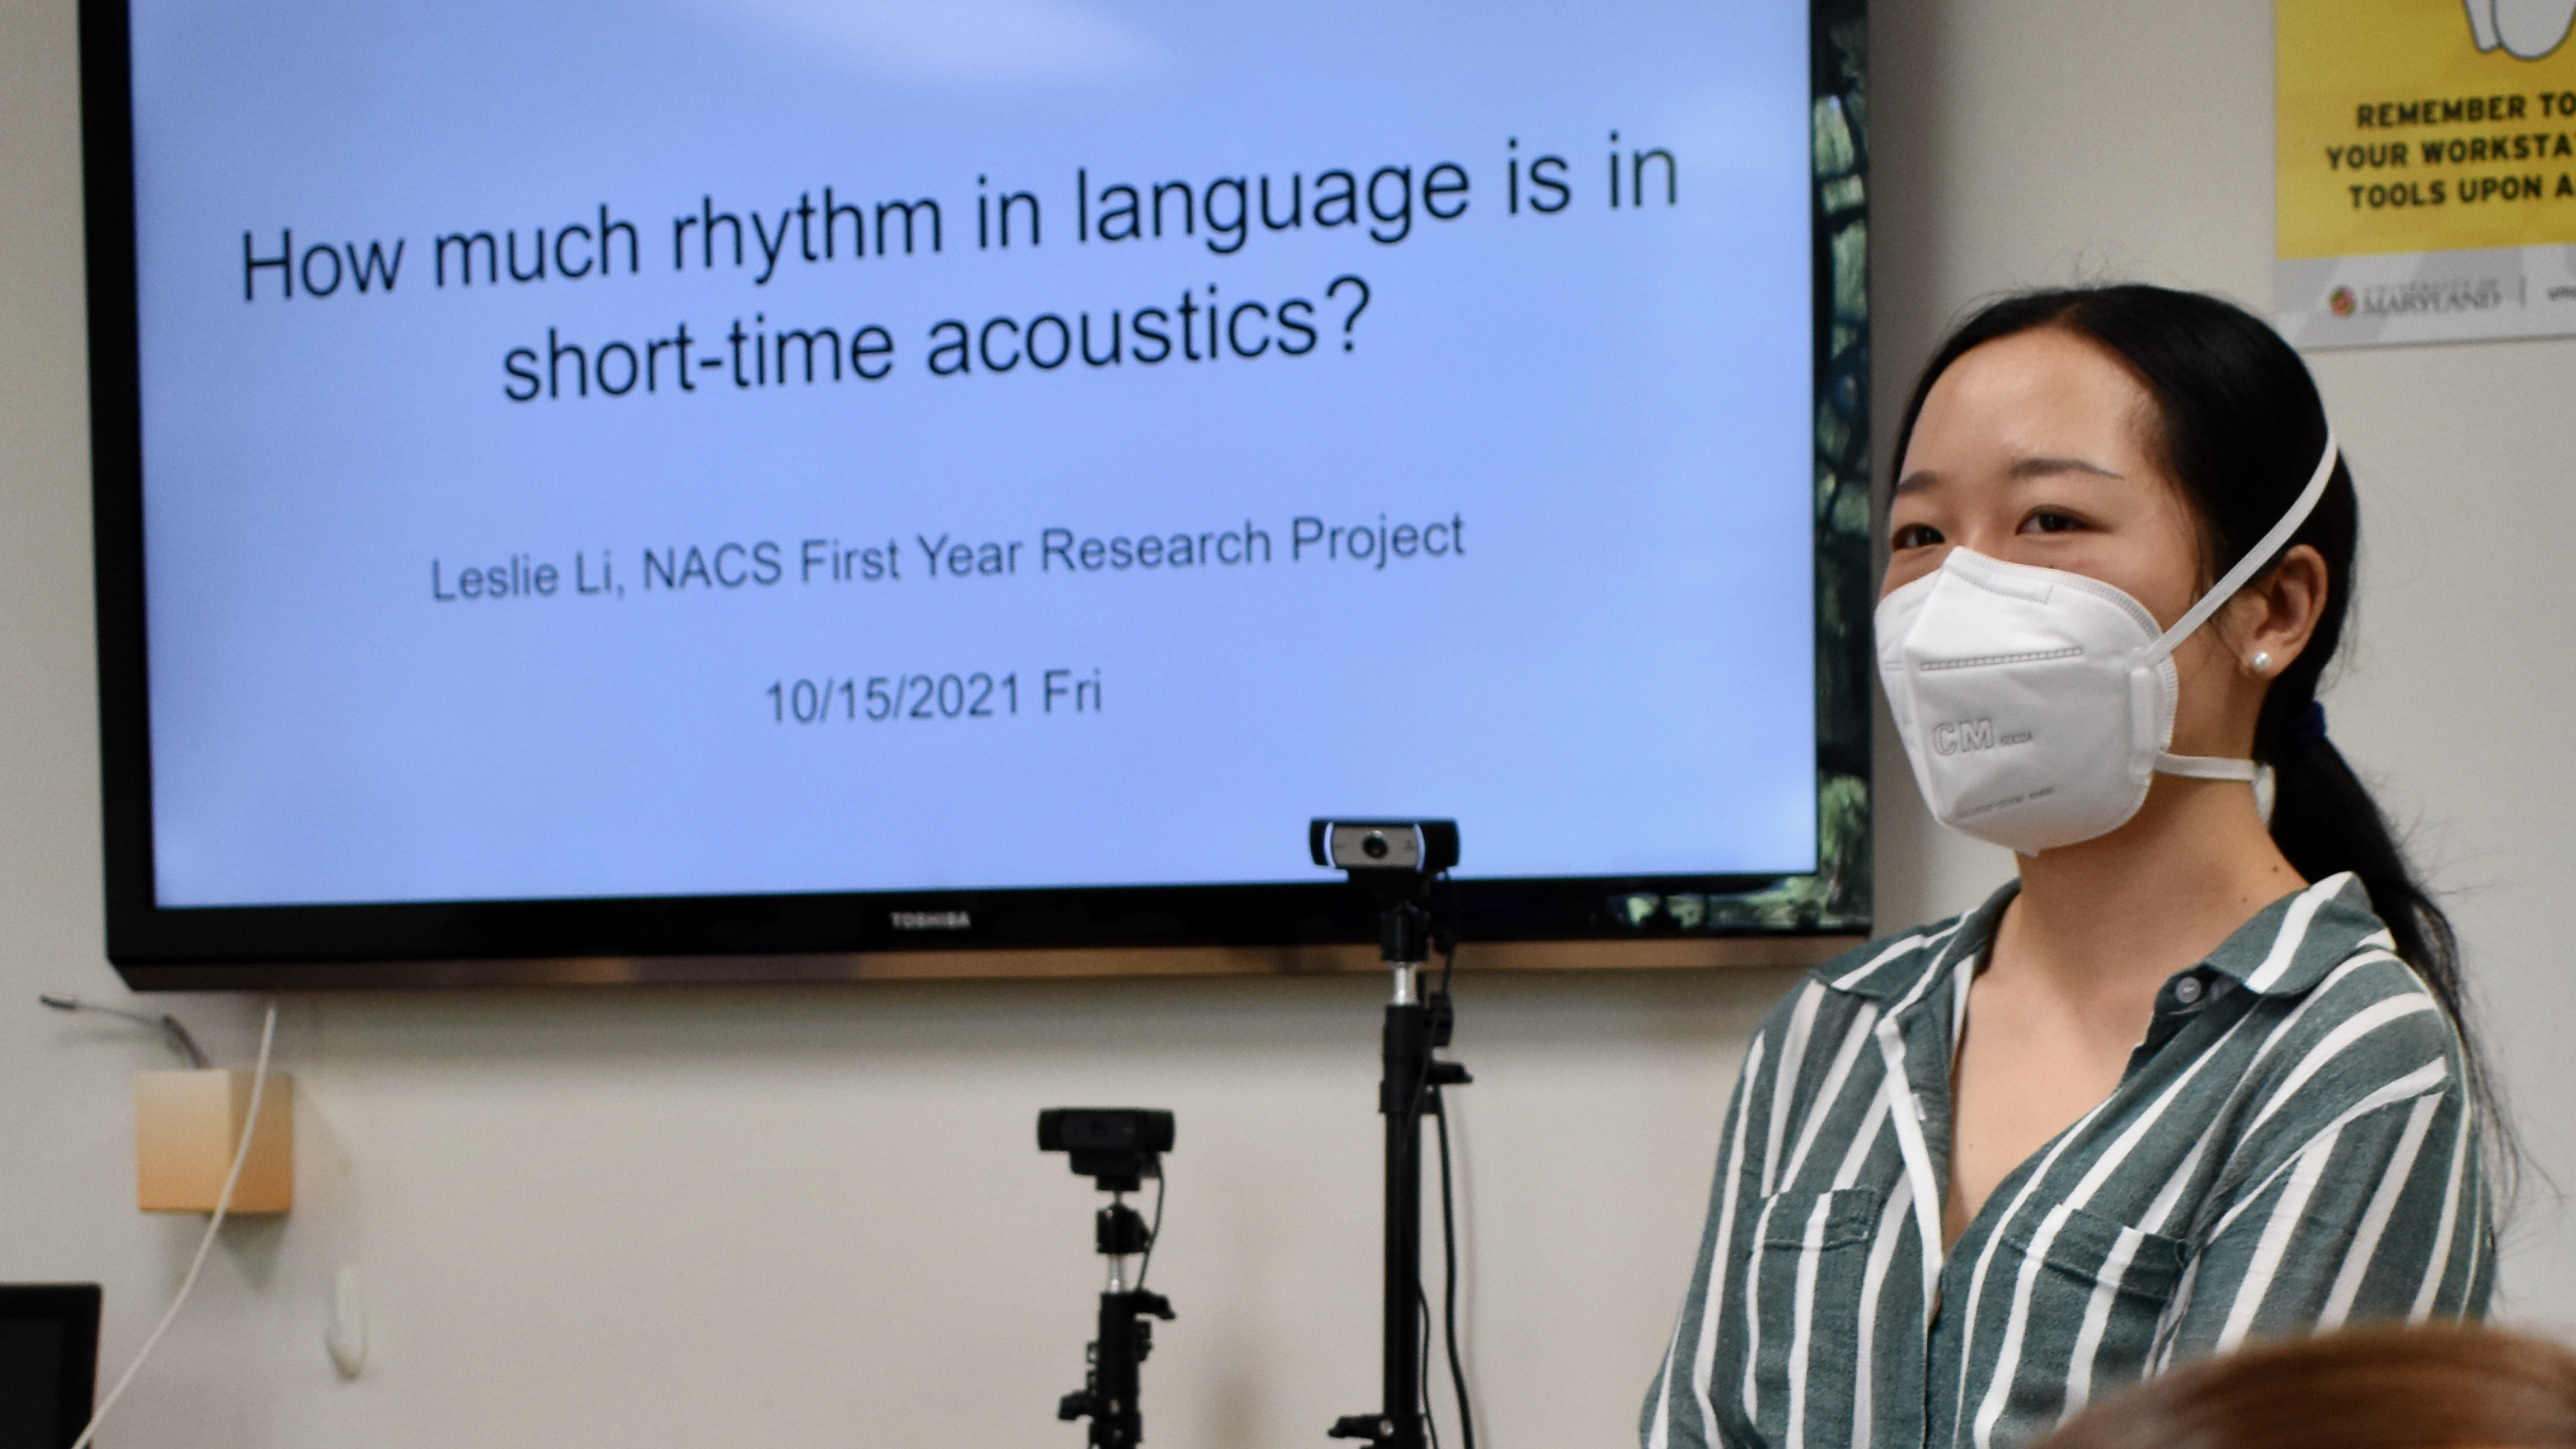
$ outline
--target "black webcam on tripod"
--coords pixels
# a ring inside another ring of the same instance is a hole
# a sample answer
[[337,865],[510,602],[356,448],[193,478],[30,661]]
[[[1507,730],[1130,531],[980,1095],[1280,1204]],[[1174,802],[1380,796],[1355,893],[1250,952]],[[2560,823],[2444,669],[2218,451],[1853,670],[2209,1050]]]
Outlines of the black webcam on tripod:
[[1455,820],[1344,820],[1313,819],[1309,827],[1310,851],[1314,864],[1343,870],[1354,884],[1365,888],[1382,908],[1425,899],[1432,880],[1459,863],[1461,837]]
[[1073,1173],[1094,1177],[1101,1191],[1138,1192],[1142,1179],[1160,1176],[1160,1153],[1171,1150],[1175,1137],[1174,1113],[1159,1109],[1061,1108],[1041,1111],[1036,1127],[1040,1150],[1068,1152]]
[[[1098,1332],[1086,1351],[1085,1387],[1061,1398],[1057,1413],[1061,1420],[1090,1419],[1089,1449],[1136,1449],[1143,1439],[1139,1369],[1152,1350],[1151,1318],[1173,1320],[1174,1310],[1166,1298],[1142,1287],[1143,1265],[1132,1287],[1124,1278],[1128,1258],[1151,1252],[1156,1232],[1122,1197],[1139,1189],[1143,1178],[1161,1178],[1160,1154],[1171,1149],[1175,1137],[1174,1114],[1168,1110],[1132,1108],[1062,1108],[1042,1110],[1036,1130],[1041,1151],[1069,1153],[1074,1173],[1093,1177],[1100,1190],[1120,1195],[1095,1215],[1095,1249],[1109,1261],[1109,1282],[1099,1301]],[[1155,1228],[1161,1215],[1158,1189]]]

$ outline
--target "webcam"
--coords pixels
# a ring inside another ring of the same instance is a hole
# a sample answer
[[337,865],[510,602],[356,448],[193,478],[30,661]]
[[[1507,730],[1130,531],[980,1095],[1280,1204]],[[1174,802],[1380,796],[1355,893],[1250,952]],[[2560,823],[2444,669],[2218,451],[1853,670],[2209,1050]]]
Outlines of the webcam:
[[1139,1190],[1143,1178],[1160,1177],[1160,1154],[1172,1148],[1175,1135],[1175,1114],[1166,1110],[1129,1108],[1060,1108],[1041,1111],[1037,1125],[1038,1145],[1043,1152],[1068,1152],[1073,1173],[1093,1177],[1102,1191],[1130,1192]]
[[1309,822],[1310,849],[1315,864],[1357,873],[1400,872],[1429,879],[1456,865],[1460,854],[1458,826],[1450,820],[1404,820],[1339,821],[1320,819]]

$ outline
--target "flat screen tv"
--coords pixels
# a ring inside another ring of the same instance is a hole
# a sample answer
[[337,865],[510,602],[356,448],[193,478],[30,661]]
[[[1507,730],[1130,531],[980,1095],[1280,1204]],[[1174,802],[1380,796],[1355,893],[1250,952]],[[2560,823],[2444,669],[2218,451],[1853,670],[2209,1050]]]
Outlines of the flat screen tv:
[[659,3],[81,0],[109,956],[138,988],[316,986],[1330,965],[1371,937],[1370,906],[1305,858],[1310,816],[1455,818],[1463,935],[1504,961],[1710,962],[1752,939],[1847,937],[1868,923],[1866,97],[1860,0],[1299,0],[663,0]]

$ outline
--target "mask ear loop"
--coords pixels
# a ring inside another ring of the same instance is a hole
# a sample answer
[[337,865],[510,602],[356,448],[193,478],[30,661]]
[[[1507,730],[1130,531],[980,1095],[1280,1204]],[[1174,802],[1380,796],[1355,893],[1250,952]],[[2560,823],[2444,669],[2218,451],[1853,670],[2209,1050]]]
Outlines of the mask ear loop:
[[[2329,483],[2340,456],[2338,444],[2330,427],[2324,450],[2310,480],[2282,518],[2168,630],[2149,648],[2146,658],[2150,666],[2160,663],[2242,589],[2268,560],[2281,551],[2314,511]],[[2257,765],[2252,761],[2158,753],[2155,772],[2193,778],[2236,780],[2256,783],[2262,796]]]

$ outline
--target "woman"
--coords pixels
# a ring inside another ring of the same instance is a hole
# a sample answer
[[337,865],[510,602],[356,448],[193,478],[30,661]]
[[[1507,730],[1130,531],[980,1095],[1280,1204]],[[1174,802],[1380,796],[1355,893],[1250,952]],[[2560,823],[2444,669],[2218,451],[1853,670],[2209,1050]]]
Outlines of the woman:
[[2251,1338],[2295,1336],[2352,1322],[2482,1316],[2492,1248],[2479,1150],[2484,1109],[2448,923],[2417,883],[2371,799],[2327,739],[2314,691],[2349,612],[2357,501],[2304,364],[2264,323],[2207,297],[2126,285],[2013,297],[1973,317],[1928,365],[1900,427],[1887,577],[1877,619],[1881,673],[1919,785],[1943,822],[2017,851],[2018,878],[1970,915],[1877,942],[1816,969],[1755,1035],[1727,1122],[1699,1265],[1641,1426],[1649,1445],[2021,1446],[2111,1388]]

